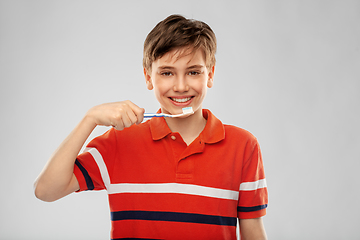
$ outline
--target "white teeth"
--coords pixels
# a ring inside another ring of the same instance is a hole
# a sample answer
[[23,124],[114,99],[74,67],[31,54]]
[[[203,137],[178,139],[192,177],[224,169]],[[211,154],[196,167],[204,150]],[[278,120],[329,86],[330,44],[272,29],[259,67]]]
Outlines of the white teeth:
[[187,97],[189,98],[171,98],[173,101],[181,103],[189,101],[191,98],[192,97]]

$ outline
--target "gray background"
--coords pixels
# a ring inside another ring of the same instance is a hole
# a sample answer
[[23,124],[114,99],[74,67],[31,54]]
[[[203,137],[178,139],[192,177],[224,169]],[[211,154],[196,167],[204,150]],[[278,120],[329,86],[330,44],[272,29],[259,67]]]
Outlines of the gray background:
[[[34,197],[32,184],[51,154],[82,117],[90,107],[101,103],[129,99],[150,112],[157,110],[159,106],[152,92],[147,90],[142,72],[142,48],[145,37],[157,22],[174,13],[205,21],[212,27],[218,37],[218,48],[214,87],[210,89],[204,105],[223,121],[250,130],[258,139],[262,147],[268,184],[270,204],[264,221],[269,239],[360,239],[359,226],[359,187],[360,111],[360,1],[192,1],[35,1],[1,0],[0,5],[0,102],[1,106],[0,143],[1,162],[0,173],[1,190],[0,207],[0,239],[109,239],[110,223],[106,192],[73,194],[54,203],[44,203]],[[101,127],[94,132],[93,137],[104,132],[107,128]]]

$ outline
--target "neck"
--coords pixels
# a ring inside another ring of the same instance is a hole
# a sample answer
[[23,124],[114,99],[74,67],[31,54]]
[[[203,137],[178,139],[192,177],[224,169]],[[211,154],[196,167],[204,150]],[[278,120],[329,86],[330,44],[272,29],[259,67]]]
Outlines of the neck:
[[198,109],[195,113],[187,117],[183,118],[165,118],[166,121],[169,127],[172,132],[177,132],[180,134],[187,145],[191,145],[189,144],[198,137],[198,136],[203,130],[206,124],[206,120],[203,116],[202,111],[202,109]]

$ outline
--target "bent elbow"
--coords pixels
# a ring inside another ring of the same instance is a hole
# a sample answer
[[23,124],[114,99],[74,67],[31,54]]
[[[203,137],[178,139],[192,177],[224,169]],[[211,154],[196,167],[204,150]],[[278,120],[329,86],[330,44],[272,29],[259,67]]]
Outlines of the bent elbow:
[[38,199],[43,201],[46,202],[52,202],[56,200],[58,199],[54,199],[49,196],[48,191],[43,187],[39,183],[37,179],[34,184],[34,194]]

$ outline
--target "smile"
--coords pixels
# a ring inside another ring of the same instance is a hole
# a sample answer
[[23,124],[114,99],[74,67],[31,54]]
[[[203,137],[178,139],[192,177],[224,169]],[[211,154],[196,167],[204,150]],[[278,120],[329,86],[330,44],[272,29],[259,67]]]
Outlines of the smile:
[[171,100],[172,100],[179,103],[183,103],[188,101],[193,97],[188,97],[184,98],[171,98]]

